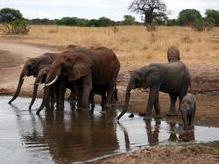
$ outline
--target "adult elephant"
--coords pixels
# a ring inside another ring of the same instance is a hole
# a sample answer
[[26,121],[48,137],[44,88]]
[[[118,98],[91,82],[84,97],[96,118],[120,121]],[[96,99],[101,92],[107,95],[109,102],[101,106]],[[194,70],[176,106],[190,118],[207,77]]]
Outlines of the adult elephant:
[[146,116],[150,116],[152,112],[153,106],[155,109],[156,115],[158,116],[160,115],[159,96],[159,91],[161,91],[169,94],[171,101],[170,109],[168,113],[168,115],[177,115],[175,104],[178,96],[179,98],[179,104],[182,104],[181,103],[182,99],[187,93],[188,87],[190,86],[191,82],[191,77],[189,72],[187,68],[182,62],[178,61],[179,62],[172,62],[165,64],[151,64],[147,66],[141,68],[133,72],[132,74],[126,90],[126,95],[124,108],[123,110],[117,118],[118,121],[127,111],[130,98],[130,91],[136,88],[142,88],[146,89],[148,88],[150,89],[149,93],[149,97],[146,112]]
[[34,84],[33,94],[31,102],[29,106],[29,110],[31,110],[31,108],[35,100],[39,83],[44,83],[45,81],[46,75],[48,71],[49,65],[51,65],[54,60],[55,60],[56,56],[56,54],[54,53],[46,53],[42,55],[34,58],[31,58],[26,61],[20,74],[20,76],[16,91],[14,95],[10,101],[8,103],[10,104],[17,98],[19,94],[24,81],[24,78],[27,76],[33,76],[36,78]]
[[[93,88],[93,86],[107,86],[107,102],[110,102],[113,93],[117,78],[120,67],[120,63],[116,55],[112,50],[105,47],[101,47],[99,48],[79,48],[72,50],[67,50],[59,54],[54,62],[51,66],[51,68],[47,76],[46,83],[46,88],[53,84],[61,77],[67,77],[69,83],[74,87],[76,83],[78,101],[81,100],[81,106],[85,108],[89,107],[89,99],[91,91]],[[43,109],[39,109],[36,114],[38,114]]]

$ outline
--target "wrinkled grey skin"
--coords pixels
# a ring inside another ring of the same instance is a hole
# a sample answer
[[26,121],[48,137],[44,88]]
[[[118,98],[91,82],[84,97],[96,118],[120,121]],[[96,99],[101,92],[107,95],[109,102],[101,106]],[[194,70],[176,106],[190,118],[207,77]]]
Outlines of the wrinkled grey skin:
[[138,88],[150,89],[149,93],[149,97],[146,112],[146,117],[151,116],[153,107],[155,108],[155,112],[158,117],[159,117],[160,113],[159,96],[159,91],[161,91],[169,94],[171,101],[170,109],[168,113],[168,115],[178,115],[178,112],[176,110],[175,104],[178,96],[179,98],[179,103],[180,105],[182,99],[187,93],[188,87],[190,86],[191,82],[191,77],[189,72],[187,68],[183,63],[179,61],[180,62],[172,62],[165,64],[151,64],[147,66],[141,68],[133,72],[129,81],[126,91],[126,95],[124,108],[122,112],[118,117],[118,121],[127,111],[130,98],[130,94],[131,90]]
[[195,96],[191,94],[187,94],[182,100],[181,107],[181,111],[183,123],[184,130],[191,129],[193,128],[193,124],[196,110],[196,101]]
[[20,78],[19,79],[17,88],[15,93],[13,97],[8,103],[10,104],[17,98],[19,94],[24,81],[24,78],[27,77],[32,76],[36,78],[34,83],[33,94],[31,102],[29,106],[29,110],[31,110],[31,108],[36,98],[37,92],[38,87],[40,83],[44,83],[45,82],[46,74],[48,71],[48,66],[55,60],[56,56],[56,54],[54,53],[46,53],[42,55],[37,57],[28,59],[25,63],[23,68],[20,74]]

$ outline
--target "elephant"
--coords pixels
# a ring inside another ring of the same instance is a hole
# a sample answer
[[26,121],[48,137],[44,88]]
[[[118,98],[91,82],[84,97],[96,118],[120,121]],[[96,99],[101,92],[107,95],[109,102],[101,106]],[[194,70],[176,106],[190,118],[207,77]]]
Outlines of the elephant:
[[191,94],[188,94],[184,97],[183,97],[181,105],[181,111],[183,123],[184,130],[191,129],[193,128],[193,123],[195,115],[196,109],[196,101],[195,96]]
[[178,48],[174,46],[170,46],[172,47],[168,48],[167,53],[167,58],[169,62],[173,62],[180,61],[180,52]]
[[[46,79],[46,85],[45,83],[46,88],[52,85],[62,76],[67,78],[68,84],[67,82],[69,88],[76,88],[76,92],[77,98],[80,102],[80,105],[84,108],[88,108],[90,100],[90,96],[92,89],[98,87],[102,86],[106,87],[107,97],[107,103],[109,103],[113,93],[116,82],[117,77],[120,69],[120,63],[116,55],[112,50],[105,47],[100,47],[98,48],[77,48],[61,52],[53,63],[49,72]],[[62,85],[63,89],[61,90],[65,90],[66,84]],[[37,112],[38,115],[42,109],[41,107]],[[60,96],[60,99],[63,99],[64,96]],[[48,108],[48,106],[45,107]]]
[[161,91],[169,94],[171,101],[170,109],[168,113],[169,117],[171,115],[179,115],[176,111],[175,102],[176,104],[177,97],[179,97],[179,104],[182,104],[181,103],[182,99],[187,93],[188,88],[191,84],[191,77],[189,72],[185,64],[180,61],[176,62],[172,62],[164,64],[158,63],[153,63],[136,70],[132,73],[126,90],[126,94],[124,108],[123,110],[117,118],[118,121],[127,111],[131,93],[130,95],[131,90],[138,88],[150,89],[149,93],[149,97],[145,117],[151,116],[153,107],[155,108],[155,112],[158,117],[159,117],[160,113],[159,96],[159,91]]
[[20,76],[16,91],[13,97],[8,103],[11,104],[18,96],[20,92],[22,85],[24,81],[25,76],[33,76],[36,78],[34,83],[33,96],[31,102],[29,106],[29,110],[31,110],[31,108],[35,100],[37,92],[38,87],[40,83],[44,83],[45,81],[46,75],[48,71],[48,66],[52,64],[56,57],[56,54],[54,53],[46,53],[42,55],[34,58],[30,58],[26,61],[20,74]]

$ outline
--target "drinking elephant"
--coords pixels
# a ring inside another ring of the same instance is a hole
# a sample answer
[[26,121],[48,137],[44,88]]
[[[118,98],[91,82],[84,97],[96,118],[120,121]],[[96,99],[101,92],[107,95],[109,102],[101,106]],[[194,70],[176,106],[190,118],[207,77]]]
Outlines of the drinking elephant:
[[196,110],[196,100],[194,96],[195,95],[189,94],[187,94],[184,98],[183,96],[181,107],[181,111],[183,123],[184,130],[188,129],[192,129]]
[[119,120],[127,111],[130,98],[130,94],[131,90],[138,88],[150,89],[149,93],[149,97],[146,112],[146,116],[150,116],[152,112],[153,106],[155,109],[156,115],[158,116],[160,115],[159,96],[159,91],[161,91],[169,94],[171,101],[170,110],[167,115],[175,115],[177,114],[175,106],[175,104],[178,96],[179,98],[179,102],[180,104],[182,99],[187,93],[188,88],[190,85],[191,81],[191,77],[189,72],[187,68],[183,63],[179,61],[180,62],[172,62],[165,64],[151,64],[147,66],[145,66],[133,72],[132,74],[126,90],[126,95],[124,108],[120,115],[119,115],[117,119]]
[[[67,77],[69,87],[73,86],[73,88],[77,88],[76,94],[78,98],[81,102],[81,106],[87,108],[89,104],[89,100],[91,91],[94,86],[106,86],[107,94],[107,102],[110,102],[113,92],[120,67],[119,61],[117,57],[113,51],[109,49],[104,47],[98,48],[90,48],[92,49],[84,48],[79,48],[72,50],[67,50],[59,54],[58,56],[52,65],[46,79],[46,85],[45,83],[46,88],[50,86],[56,82],[59,78],[61,76]],[[43,109],[39,109],[36,114],[38,114]],[[63,95],[59,97],[63,99]],[[66,87],[65,84],[61,86]]]
[[33,95],[31,103],[29,106],[30,111],[36,97],[38,87],[39,83],[43,83],[45,82],[46,74],[45,72],[48,72],[48,66],[55,60],[56,56],[56,54],[54,53],[46,53],[42,55],[37,57],[28,59],[25,63],[23,68],[20,74],[20,76],[16,91],[13,97],[8,103],[10,104],[17,98],[19,94],[24,81],[24,78],[27,76],[33,76],[36,78],[34,84]]

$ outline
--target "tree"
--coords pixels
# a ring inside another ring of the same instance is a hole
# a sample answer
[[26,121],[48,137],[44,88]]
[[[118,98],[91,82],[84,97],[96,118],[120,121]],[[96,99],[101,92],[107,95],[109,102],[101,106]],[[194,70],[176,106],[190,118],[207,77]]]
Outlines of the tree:
[[168,18],[165,13],[161,12],[154,14],[156,15],[154,19],[154,23],[157,25],[163,25],[167,24]]
[[[215,23],[216,26],[219,26],[219,11],[217,10],[210,9],[206,10],[206,14],[205,12],[206,18],[207,20]],[[213,18],[214,20],[215,21],[212,20]]]
[[134,13],[139,14],[143,16],[144,22],[145,25],[149,25],[151,26],[155,17],[158,12],[165,12],[166,10],[166,5],[160,0],[133,0],[130,5],[129,8],[129,10],[132,12],[136,12]]
[[170,26],[178,26],[179,24],[178,19],[168,19],[167,21],[167,25]]
[[192,25],[193,23],[198,21],[202,19],[202,17],[199,11],[194,9],[184,9],[186,10],[182,10],[179,14],[178,18],[180,26],[181,25]]
[[4,8],[0,10],[0,22],[3,23],[7,23],[11,22],[15,20],[22,19],[23,17],[19,10],[14,9],[10,8]]
[[131,25],[135,24],[135,17],[134,17],[130,15],[124,15],[124,17],[123,24],[126,25]]

